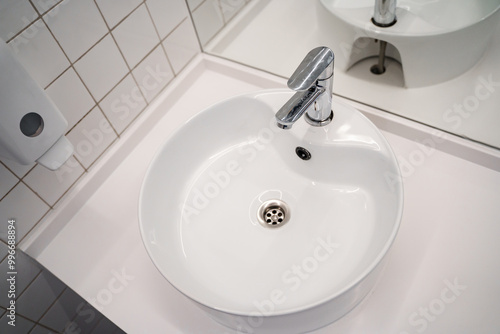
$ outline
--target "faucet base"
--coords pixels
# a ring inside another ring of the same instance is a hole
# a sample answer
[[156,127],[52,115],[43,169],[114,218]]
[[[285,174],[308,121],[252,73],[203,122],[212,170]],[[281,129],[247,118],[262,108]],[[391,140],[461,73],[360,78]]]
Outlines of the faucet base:
[[312,119],[307,113],[304,115],[305,119],[306,122],[311,125],[314,126],[318,127],[327,125],[328,124],[333,120],[334,115],[333,111],[331,111],[329,116],[325,119],[320,121]]
[[384,28],[393,26],[397,21],[396,17],[392,22],[388,23],[378,23],[372,16],[371,21],[372,23],[377,26],[382,27]]

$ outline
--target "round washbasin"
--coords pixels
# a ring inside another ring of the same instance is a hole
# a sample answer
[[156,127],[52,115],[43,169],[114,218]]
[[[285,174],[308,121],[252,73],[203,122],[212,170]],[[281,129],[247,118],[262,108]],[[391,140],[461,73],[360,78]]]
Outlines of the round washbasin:
[[383,260],[396,235],[402,214],[403,194],[400,173],[391,148],[376,127],[355,109],[339,103],[332,105],[335,116],[331,124],[322,128],[311,127],[302,118],[289,130],[281,130],[275,125],[274,113],[293,95],[287,91],[270,90],[232,98],[209,108],[192,118],[168,139],[155,156],[145,177],[140,196],[140,227],[145,246],[156,267],[173,286],[204,309],[216,320],[242,332],[263,333],[301,333],[321,327],[341,317],[358,304],[370,291],[382,267]]
[[462,0],[397,0],[397,8],[396,13],[397,19],[397,23],[389,29],[370,25],[368,27],[365,16],[373,16],[375,0],[320,0],[328,10],[338,13],[346,18],[354,19],[353,24],[357,25],[361,28],[375,30],[383,34],[394,35],[416,36],[440,34],[454,31],[464,29],[488,18],[496,13],[500,8],[500,0],[484,0],[480,1]]

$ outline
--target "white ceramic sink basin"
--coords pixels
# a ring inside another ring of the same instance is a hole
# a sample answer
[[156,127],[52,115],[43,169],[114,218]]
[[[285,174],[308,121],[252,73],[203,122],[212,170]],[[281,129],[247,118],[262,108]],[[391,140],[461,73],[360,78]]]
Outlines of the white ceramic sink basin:
[[379,45],[372,42],[377,39],[388,42],[387,55],[397,60],[402,64],[405,86],[411,88],[433,85],[452,79],[464,73],[478,62],[487,48],[492,35],[500,21],[500,0],[483,0],[479,1],[465,0],[397,0],[396,23],[389,27],[379,27],[370,22],[373,16],[375,0],[316,0],[320,3],[318,7],[318,22],[323,30],[332,32],[330,45],[336,56],[336,68],[346,71],[362,59],[378,55]]
[[[321,327],[341,317],[358,304],[372,289],[386,255],[397,233],[403,206],[402,184],[396,160],[387,142],[375,126],[355,109],[334,102],[334,120],[327,126],[319,128],[310,126],[302,118],[289,130],[281,130],[274,123],[274,113],[292,96],[288,91],[269,90],[228,99],[201,112],[170,137],[156,155],[145,177],[140,198],[140,225],[145,246],[157,268],[173,286],[208,312],[216,320],[243,333],[301,333]],[[258,218],[259,207],[268,200],[280,200],[289,207],[284,216],[272,215],[276,225],[261,223]],[[296,153],[296,147],[306,148],[312,157],[303,161]],[[280,217],[289,222],[279,222]]]

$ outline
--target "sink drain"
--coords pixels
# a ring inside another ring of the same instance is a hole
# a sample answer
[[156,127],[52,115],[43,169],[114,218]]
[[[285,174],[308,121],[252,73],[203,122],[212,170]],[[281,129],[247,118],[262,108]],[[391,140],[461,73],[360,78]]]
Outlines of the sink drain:
[[268,227],[274,228],[282,226],[288,222],[290,218],[290,210],[287,204],[282,201],[278,200],[270,200],[263,203],[259,208],[257,216],[259,221],[263,226]]

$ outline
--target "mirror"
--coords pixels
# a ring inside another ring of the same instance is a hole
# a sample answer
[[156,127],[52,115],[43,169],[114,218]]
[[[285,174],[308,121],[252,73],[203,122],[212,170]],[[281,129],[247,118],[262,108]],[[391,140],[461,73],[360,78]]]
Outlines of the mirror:
[[[379,28],[367,19],[373,15],[375,0],[187,0],[199,39],[205,52],[288,78],[310,50],[321,45],[330,47],[335,53],[334,94],[398,115],[489,146],[500,148],[500,24],[500,0],[471,1],[465,0],[409,1],[399,0],[396,8],[397,24],[388,28]],[[379,60],[382,37],[387,40],[384,56],[385,73],[375,74],[370,70]],[[346,37],[351,29],[355,38],[351,39]]]

